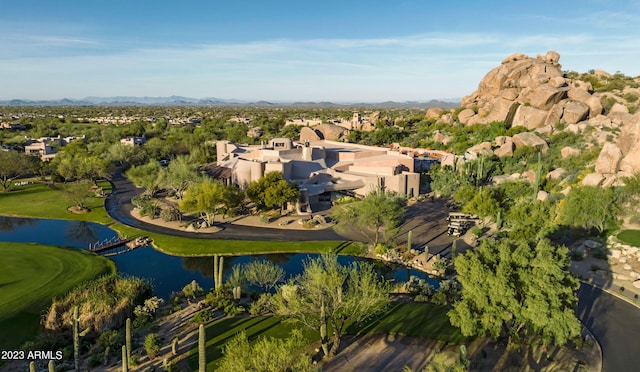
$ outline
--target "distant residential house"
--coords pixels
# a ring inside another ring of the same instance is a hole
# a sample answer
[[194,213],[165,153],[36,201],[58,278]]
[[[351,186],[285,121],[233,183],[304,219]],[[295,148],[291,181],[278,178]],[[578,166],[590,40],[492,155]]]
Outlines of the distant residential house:
[[292,120],[288,120],[285,122],[285,126],[289,125],[304,126],[310,127],[322,124],[322,120],[320,119],[290,119]]
[[42,161],[47,161],[52,159],[57,153],[56,147],[63,147],[71,142],[79,140],[86,140],[84,135],[81,137],[72,136],[68,137],[44,137],[37,139],[31,139],[27,138],[27,144],[24,148],[26,154],[35,156],[39,156]]
[[0,122],[0,129],[17,130],[23,130],[27,128],[22,124],[18,122],[8,123],[10,122]]
[[146,137],[144,135],[140,137],[136,136],[130,136],[120,139],[120,143],[131,146],[139,146],[143,145],[146,141]]

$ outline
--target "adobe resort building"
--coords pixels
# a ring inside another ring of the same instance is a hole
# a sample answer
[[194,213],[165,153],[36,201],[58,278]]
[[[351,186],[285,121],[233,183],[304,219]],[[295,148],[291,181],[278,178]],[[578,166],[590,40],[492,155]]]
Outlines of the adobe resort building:
[[261,145],[245,145],[222,141],[216,141],[217,164],[228,181],[244,188],[251,182],[259,179],[267,173],[275,171],[282,173],[284,179],[297,184],[301,192],[300,208],[299,212],[308,212],[323,203],[327,203],[343,195],[353,195],[364,196],[379,187],[387,191],[394,191],[411,197],[419,195],[420,175],[414,172],[414,158],[394,150],[378,147],[323,140],[311,142],[295,142],[287,138],[277,138]]

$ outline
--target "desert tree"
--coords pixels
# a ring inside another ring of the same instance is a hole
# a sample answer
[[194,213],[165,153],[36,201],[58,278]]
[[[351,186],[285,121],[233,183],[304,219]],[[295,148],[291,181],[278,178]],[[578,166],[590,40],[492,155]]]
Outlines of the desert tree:
[[406,199],[397,193],[375,190],[360,201],[343,205],[336,209],[333,216],[338,222],[337,230],[348,231],[355,229],[358,231],[375,246],[380,242],[386,243],[392,237],[396,234],[405,212]]
[[218,212],[224,205],[225,199],[227,195],[227,187],[221,181],[207,178],[195,183],[187,188],[183,198],[179,204],[180,209],[184,212],[193,212],[200,213],[207,226],[213,226],[215,221],[215,217]]
[[244,265],[244,275],[249,283],[260,287],[267,293],[279,283],[283,280],[285,276],[284,269],[280,266],[268,260],[262,260],[260,261],[252,261]]
[[[288,283],[278,287],[276,294],[270,297],[270,306],[277,315],[293,318],[299,321],[306,326],[320,332],[322,346],[325,356],[329,354],[336,354],[339,349],[342,333],[346,322],[353,322],[357,323],[382,310],[389,300],[390,287],[387,281],[382,278],[376,273],[371,265],[364,263],[354,263],[349,266],[344,266],[339,263],[336,255],[324,255],[304,262],[304,271]],[[329,351],[328,334],[328,325],[331,325],[333,333],[331,349]]]
[[10,191],[13,181],[17,178],[27,175],[34,170],[36,161],[34,157],[13,151],[0,151],[0,186],[4,192]]
[[541,240],[531,245],[527,242],[504,239],[500,241],[485,240],[474,250],[458,256],[455,261],[457,276],[462,288],[460,297],[448,314],[452,325],[459,327],[463,335],[468,336],[477,335],[481,336],[488,335],[494,338],[508,337],[509,341],[519,345],[536,342],[540,342],[544,345],[563,345],[571,338],[579,335],[581,327],[576,315],[578,280],[569,273],[568,249],[564,247],[554,247],[548,240]]

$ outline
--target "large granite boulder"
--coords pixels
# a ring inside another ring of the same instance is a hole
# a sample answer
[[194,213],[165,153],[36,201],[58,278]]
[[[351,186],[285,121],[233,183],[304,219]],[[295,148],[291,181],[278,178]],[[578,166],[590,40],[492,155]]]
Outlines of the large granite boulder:
[[520,94],[519,101],[523,104],[529,104],[534,107],[544,110],[549,110],[555,104],[559,102],[566,97],[566,91],[546,84],[547,85],[540,85],[533,88],[526,89]]
[[622,152],[615,144],[609,143],[605,143],[600,153],[596,162],[595,169],[597,173],[606,174],[610,174],[615,173],[618,169],[620,162],[622,158]]
[[310,141],[308,142],[318,141],[324,139],[315,130],[309,127],[302,127],[300,131],[299,138],[300,142]]
[[471,118],[476,114],[474,110],[470,109],[463,109],[458,115],[458,121],[463,124],[468,124]]
[[436,107],[430,107],[432,108],[428,108],[426,112],[426,119],[438,119],[442,114],[444,110],[442,108]]
[[347,130],[343,127],[337,125],[331,124],[320,124],[312,128],[314,129],[322,134],[322,137],[326,140],[336,140],[341,139]]
[[512,123],[513,126],[523,126],[529,130],[532,130],[543,126],[547,117],[548,112],[534,107],[528,106],[520,106],[517,110]]
[[589,111],[589,107],[584,103],[576,101],[570,101],[565,105],[562,118],[566,123],[571,124],[575,124],[587,118]]
[[582,181],[582,185],[585,186],[599,186],[604,180],[604,176],[600,174],[596,173],[593,173],[586,175]]
[[541,138],[535,134],[531,132],[524,132],[514,135],[512,138],[516,148],[521,147],[532,147],[536,148],[539,152],[545,153],[548,151],[549,147],[545,140]]
[[494,150],[494,154],[499,157],[503,157],[507,156],[512,157],[513,155],[514,146],[513,142],[507,142],[503,144],[499,148]]

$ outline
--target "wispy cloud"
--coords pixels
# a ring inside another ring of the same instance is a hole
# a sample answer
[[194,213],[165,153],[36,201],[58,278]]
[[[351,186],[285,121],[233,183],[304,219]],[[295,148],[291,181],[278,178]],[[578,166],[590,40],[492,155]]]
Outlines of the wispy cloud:
[[[29,96],[28,92],[43,92],[47,97],[124,94],[181,94],[195,96],[216,96],[251,99],[416,99],[461,96],[473,91],[482,77],[508,55],[519,51],[533,56],[553,49],[561,53],[561,62],[568,69],[584,71],[589,68],[599,68],[639,75],[640,39],[635,34],[611,36],[588,33],[517,35],[506,33],[466,33],[450,32],[379,38],[283,39],[230,43],[204,43],[165,47],[118,47],[122,43],[64,36],[31,36],[31,44],[19,53],[0,58],[0,84],[22,90],[21,95],[6,91],[3,96]],[[30,48],[40,43],[50,45],[50,49]],[[8,39],[4,36],[0,41],[0,48],[5,48]],[[64,93],[49,87],[64,88]]]

